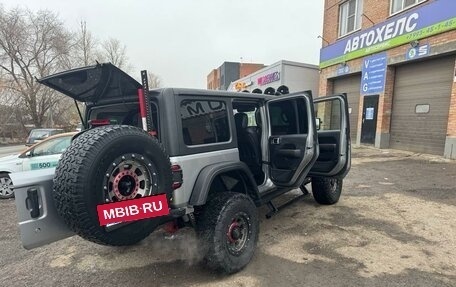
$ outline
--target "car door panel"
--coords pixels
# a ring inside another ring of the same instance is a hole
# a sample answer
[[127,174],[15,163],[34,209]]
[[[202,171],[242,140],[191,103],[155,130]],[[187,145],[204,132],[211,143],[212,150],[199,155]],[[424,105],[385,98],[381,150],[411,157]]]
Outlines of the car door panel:
[[47,155],[25,158],[23,162],[23,171],[33,170],[37,170],[41,169],[50,168],[56,167],[61,154],[56,154],[54,155]]
[[306,149],[307,135],[291,135],[285,136],[271,137],[271,141],[275,141],[277,143],[270,142],[271,165],[271,175],[273,180],[280,182],[289,182],[301,163],[304,153]]
[[309,174],[315,176],[338,177],[343,177],[349,171],[351,163],[351,153],[350,130],[348,111],[348,102],[345,94],[326,97],[322,97],[314,99],[316,116],[322,124],[321,128],[317,131],[319,151],[319,156]]
[[283,187],[297,187],[303,182],[308,171],[318,155],[316,144],[316,137],[312,98],[310,91],[302,94],[296,94],[267,101],[268,125],[268,130],[269,134],[268,143],[269,167],[269,174],[272,181],[276,186]]
[[331,170],[337,164],[338,160],[338,153],[340,142],[339,144],[340,136],[340,132],[336,131],[323,131],[318,133],[318,138],[320,153],[319,151],[319,156],[314,167],[313,166],[312,171],[320,171]]

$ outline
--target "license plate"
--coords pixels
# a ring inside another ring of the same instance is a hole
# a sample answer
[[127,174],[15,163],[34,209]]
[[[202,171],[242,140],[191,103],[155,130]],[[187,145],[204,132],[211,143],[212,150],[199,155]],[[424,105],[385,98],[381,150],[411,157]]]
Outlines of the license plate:
[[103,204],[97,206],[97,210],[100,226],[104,226],[114,224],[125,222],[169,215],[169,211],[168,202],[165,194],[161,194],[141,198]]

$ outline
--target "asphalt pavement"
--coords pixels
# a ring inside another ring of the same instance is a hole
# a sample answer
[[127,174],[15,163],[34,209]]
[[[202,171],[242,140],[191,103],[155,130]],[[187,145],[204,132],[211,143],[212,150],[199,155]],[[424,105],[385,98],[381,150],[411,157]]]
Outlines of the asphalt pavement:
[[[334,206],[319,206],[310,195],[294,203],[270,219],[265,219],[266,207],[260,208],[261,223],[259,240],[253,260],[243,271],[230,276],[223,276],[207,270],[201,263],[201,255],[198,251],[198,242],[192,229],[184,228],[171,237],[158,230],[138,245],[120,248],[97,245],[75,236],[34,250],[25,250],[21,245],[16,220],[14,200],[0,200],[0,286],[134,286],[223,286],[374,286],[378,287],[401,286],[425,287],[456,286],[456,162],[437,157],[396,151],[362,148],[353,150],[352,169],[345,180],[341,200]],[[290,199],[295,194],[286,194],[277,201]]]

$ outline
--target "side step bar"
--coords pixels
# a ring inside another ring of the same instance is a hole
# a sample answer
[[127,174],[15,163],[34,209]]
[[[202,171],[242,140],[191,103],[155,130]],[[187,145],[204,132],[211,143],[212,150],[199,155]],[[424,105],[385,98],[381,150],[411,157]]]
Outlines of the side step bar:
[[278,207],[276,207],[272,201],[272,200],[267,203],[268,208],[269,206],[270,211],[266,214],[266,218],[269,219],[280,211],[297,201],[301,199],[309,194],[309,192],[305,186],[303,186],[300,188],[303,194],[300,195],[290,200]]

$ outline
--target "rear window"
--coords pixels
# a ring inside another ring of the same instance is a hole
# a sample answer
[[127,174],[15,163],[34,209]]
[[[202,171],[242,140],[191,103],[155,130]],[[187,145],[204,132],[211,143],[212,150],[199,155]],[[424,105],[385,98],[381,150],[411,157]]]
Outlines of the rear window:
[[[135,103],[136,104],[124,104],[120,105],[118,104],[112,105],[93,108],[90,112],[89,119],[92,120],[109,120],[110,124],[128,125],[137,127],[142,128],[142,122],[139,109],[139,104]],[[154,130],[158,132],[159,122],[158,107],[156,103],[152,102],[151,105],[152,114],[152,118],[154,125]]]
[[208,144],[215,143],[226,142],[230,140],[230,131],[228,121],[228,114],[225,102],[221,101],[195,100],[185,100],[181,102],[180,108],[182,123],[182,131],[185,144],[189,146],[194,145]]

